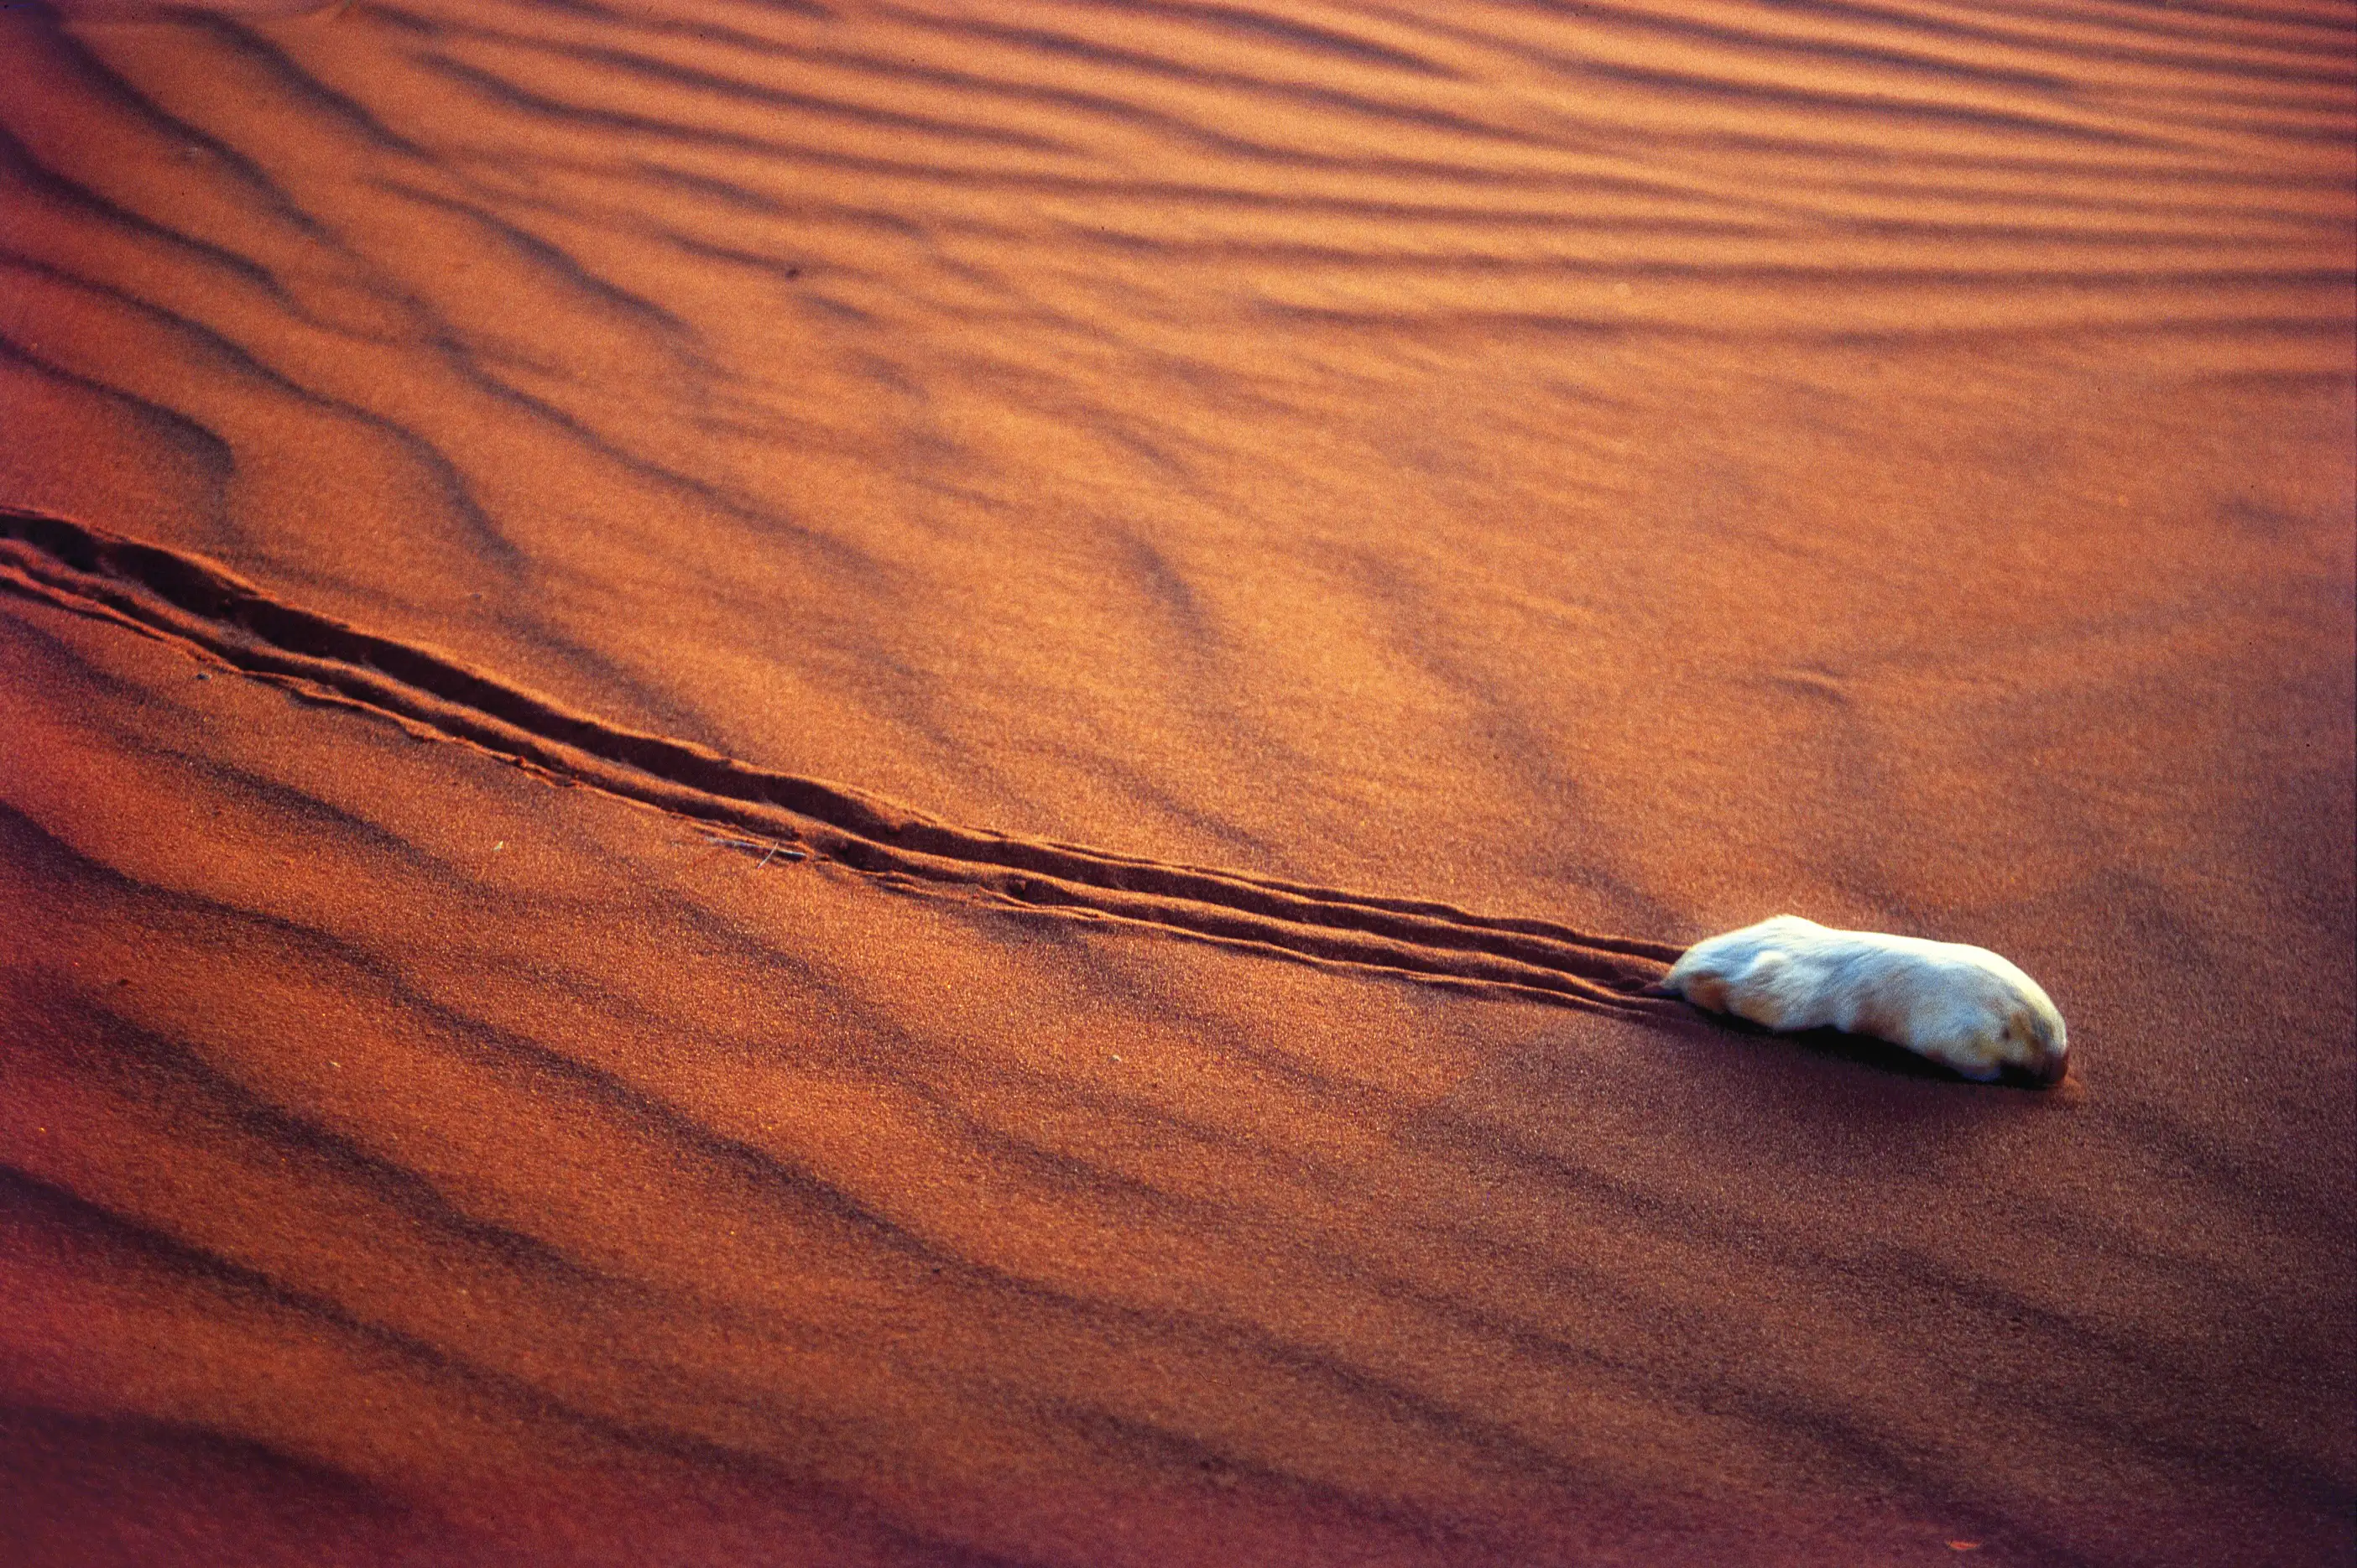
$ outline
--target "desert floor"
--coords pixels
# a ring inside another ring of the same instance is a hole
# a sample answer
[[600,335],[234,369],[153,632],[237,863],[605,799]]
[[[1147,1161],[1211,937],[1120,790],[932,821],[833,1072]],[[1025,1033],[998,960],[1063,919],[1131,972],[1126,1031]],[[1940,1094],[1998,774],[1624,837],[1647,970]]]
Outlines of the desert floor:
[[[2340,3],[1217,0],[364,0],[309,16],[0,8],[0,1554],[15,1564],[2347,1563],[2357,1502],[2357,1018],[2354,1015],[2357,15]],[[1969,1085],[1877,1046],[1734,1029],[1641,992],[1686,942],[1778,912],[1994,947],[2040,979],[2071,1021],[2074,1070],[2055,1090]]]

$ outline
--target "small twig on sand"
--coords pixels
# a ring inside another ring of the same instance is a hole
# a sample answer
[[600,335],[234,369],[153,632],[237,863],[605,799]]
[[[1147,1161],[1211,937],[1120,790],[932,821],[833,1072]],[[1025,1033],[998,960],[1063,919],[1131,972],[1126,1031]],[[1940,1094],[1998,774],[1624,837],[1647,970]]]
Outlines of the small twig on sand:
[[798,862],[807,858],[807,852],[796,847],[791,847],[787,841],[767,842],[729,836],[706,831],[704,835],[706,843],[718,846],[739,850],[748,854],[757,850],[764,851],[755,869],[764,869],[772,859],[781,854],[789,861]]

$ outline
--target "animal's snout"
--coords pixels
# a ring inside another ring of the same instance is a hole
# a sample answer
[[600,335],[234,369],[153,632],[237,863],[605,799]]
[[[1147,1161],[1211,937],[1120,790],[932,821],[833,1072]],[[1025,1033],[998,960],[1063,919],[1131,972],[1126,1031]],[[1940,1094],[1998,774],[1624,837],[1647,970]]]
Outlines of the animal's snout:
[[2029,1061],[2020,1064],[2021,1069],[2030,1079],[2042,1087],[2050,1087],[2060,1083],[2067,1076],[2069,1062],[2067,1051],[2046,1050],[2034,1053]]

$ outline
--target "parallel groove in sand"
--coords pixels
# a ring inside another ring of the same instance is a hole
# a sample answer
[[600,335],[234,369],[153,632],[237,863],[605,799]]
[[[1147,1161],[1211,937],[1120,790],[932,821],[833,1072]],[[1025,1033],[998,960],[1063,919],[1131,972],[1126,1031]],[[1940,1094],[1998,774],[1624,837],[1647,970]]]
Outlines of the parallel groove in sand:
[[421,647],[388,639],[284,602],[199,557],[36,512],[0,507],[0,585],[199,650],[242,671],[377,711],[575,781],[695,820],[788,839],[859,870],[966,887],[1025,907],[1101,915],[1323,961],[1377,967],[1423,979],[1534,992],[1566,1002],[1645,1012],[1674,1005],[1639,993],[1681,950],[1674,945],[1584,932],[1541,920],[1483,917],[1449,907],[1168,863],[957,826],[852,787],[754,767],[691,743],[605,723]]

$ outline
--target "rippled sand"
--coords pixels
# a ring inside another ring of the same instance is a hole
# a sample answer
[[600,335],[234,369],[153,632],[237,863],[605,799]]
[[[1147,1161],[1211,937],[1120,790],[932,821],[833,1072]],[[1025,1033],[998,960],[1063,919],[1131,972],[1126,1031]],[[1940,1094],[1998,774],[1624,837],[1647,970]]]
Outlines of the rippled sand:
[[[2357,1525],[2350,1208],[2357,1194],[2355,24],[2345,5],[1652,0],[1574,5],[437,0],[127,22],[112,4],[0,10],[0,1554],[25,1563],[2339,1563]],[[1685,942],[1779,911],[1994,947],[2037,976],[2071,1020],[2074,1076],[2052,1093],[1970,1086],[1875,1047],[1727,1030],[1643,992]]]

